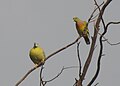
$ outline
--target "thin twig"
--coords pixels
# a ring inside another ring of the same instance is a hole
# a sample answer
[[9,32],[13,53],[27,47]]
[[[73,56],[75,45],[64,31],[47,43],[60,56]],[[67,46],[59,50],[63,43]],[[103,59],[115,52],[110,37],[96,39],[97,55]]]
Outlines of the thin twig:
[[78,68],[78,66],[71,66],[69,67],[63,67],[61,70],[56,76],[49,80],[45,81],[42,82],[48,83],[46,82],[50,82],[54,80],[60,76],[64,70],[72,68]]
[[[109,25],[114,24],[120,24],[120,22],[109,22],[106,26],[107,29]],[[111,45],[119,45],[120,43],[120,42],[116,43],[110,43],[109,41],[107,42]],[[107,33],[107,30],[106,31]]]
[[[88,18],[88,23],[91,23],[89,22],[98,16],[97,14],[94,18],[93,16],[96,11],[97,11],[98,7],[96,8],[95,8],[90,16],[89,20]],[[101,6],[105,3],[104,2],[99,5],[100,6]]]
[[[120,43],[120,42],[114,43],[109,42],[107,38],[104,36],[103,35],[104,40],[101,41],[106,41],[109,45],[114,46],[115,45],[119,45]],[[97,33],[100,35],[101,37],[101,33]]]
[[106,26],[107,29],[109,25],[112,24],[120,24],[120,22],[109,22]]
[[79,52],[80,54],[79,49],[80,42],[78,42],[77,45],[77,53],[79,64],[79,78],[81,78],[81,62],[80,56]]
[[44,85],[43,82],[42,77],[42,73],[44,68],[42,64],[40,72],[40,86]]
[[96,86],[100,83],[97,83],[93,86]]
[[[76,43],[80,38],[79,36],[75,41],[71,43],[60,49],[49,55],[45,60],[45,61],[54,55],[62,51],[62,50],[66,49]],[[18,86],[30,73],[42,65],[44,64],[42,63],[38,63],[40,64],[36,66],[31,69],[18,81],[15,86]]]

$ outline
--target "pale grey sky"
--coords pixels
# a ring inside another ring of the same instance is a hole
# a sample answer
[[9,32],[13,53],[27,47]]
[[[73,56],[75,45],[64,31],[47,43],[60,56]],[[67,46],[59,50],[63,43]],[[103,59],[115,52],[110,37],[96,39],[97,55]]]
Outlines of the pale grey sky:
[[[72,19],[75,16],[77,16],[83,20],[87,20],[92,12],[94,8],[94,4],[93,0],[0,0],[0,53],[1,51],[0,58],[1,56],[0,65],[0,85],[3,86],[14,86],[17,81],[30,69],[34,66],[28,55],[29,50],[32,46],[33,48],[33,43],[36,42],[40,43],[41,47],[43,47],[45,52],[47,56],[58,49],[73,41],[77,38],[78,35],[75,29],[74,23]],[[120,57],[119,59],[120,53],[120,45],[115,46],[111,46],[106,43],[105,42],[104,54],[106,54],[102,59],[101,66],[101,70],[99,76],[95,82],[94,84],[98,82],[99,82],[99,86],[119,86],[120,74],[120,67],[119,69],[120,61]],[[77,66],[78,64],[76,52],[76,45],[73,45],[73,46],[66,50],[54,56],[45,63],[45,67],[43,75],[45,80],[51,79],[53,77],[57,74],[58,74],[64,65],[65,67],[72,66]],[[48,83],[47,86],[59,86],[59,84],[62,86],[71,86],[75,83],[75,78],[78,78],[78,69],[68,69],[63,72],[61,76],[52,82]],[[107,8],[105,13],[104,16],[106,22],[111,21],[115,21],[119,20],[120,22],[120,14],[119,10],[120,6],[120,0],[113,0]],[[21,86],[39,86],[39,69],[37,69],[28,76],[20,85]],[[111,25],[108,32],[105,37],[108,38],[110,42],[116,42],[120,41],[120,31],[119,29],[120,25]],[[93,75],[95,72],[96,66],[96,62],[98,55],[97,53],[99,49],[99,46],[95,49],[95,53],[90,66],[89,70],[85,79],[84,84],[85,85]],[[83,39],[81,39],[80,51],[82,63],[83,65],[86,58],[86,54],[88,53],[89,47],[85,43]],[[93,33],[93,30],[92,25],[94,24],[90,24],[89,29],[92,37]],[[100,3],[103,0],[99,0]],[[99,44],[97,41],[97,45],[99,45]]]

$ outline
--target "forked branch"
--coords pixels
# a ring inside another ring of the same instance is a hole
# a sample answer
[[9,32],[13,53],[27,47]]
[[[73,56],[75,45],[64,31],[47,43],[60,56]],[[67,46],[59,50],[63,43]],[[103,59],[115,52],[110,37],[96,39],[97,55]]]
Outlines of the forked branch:
[[100,13],[99,13],[95,26],[94,32],[94,36],[92,38],[92,42],[89,54],[87,59],[83,68],[82,77],[82,82],[84,79],[86,74],[91,61],[93,54],[94,49],[96,42],[97,36],[99,29],[99,25],[101,20],[101,16],[102,16],[105,10],[105,9],[112,0],[107,0],[103,6],[102,7],[100,11],[102,12]]
[[[102,39],[107,32],[108,28],[109,25],[112,24],[119,24],[120,22],[109,22],[106,26],[104,20],[102,17],[102,16],[101,14],[101,18],[104,30],[99,39],[100,45],[100,50],[97,64],[97,68],[96,72],[94,76],[90,82],[87,86],[91,86],[92,84],[96,79],[97,78],[100,71],[100,66],[101,58],[103,55],[103,40]],[[95,3],[99,9],[100,15],[101,13],[101,11],[99,6],[96,1],[97,0],[93,0],[95,1]]]

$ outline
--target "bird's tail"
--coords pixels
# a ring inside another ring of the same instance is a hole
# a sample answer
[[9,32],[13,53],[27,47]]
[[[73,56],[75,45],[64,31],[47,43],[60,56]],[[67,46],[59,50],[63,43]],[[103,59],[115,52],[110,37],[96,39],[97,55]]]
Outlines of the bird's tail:
[[85,35],[84,39],[87,45],[91,44],[90,43],[90,41],[87,35],[86,37]]

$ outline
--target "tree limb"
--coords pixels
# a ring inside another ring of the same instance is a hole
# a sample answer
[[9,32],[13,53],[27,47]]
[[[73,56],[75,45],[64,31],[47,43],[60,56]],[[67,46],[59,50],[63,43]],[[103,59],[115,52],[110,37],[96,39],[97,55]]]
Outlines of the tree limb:
[[79,48],[80,42],[78,42],[77,45],[77,53],[79,64],[79,80],[78,80],[75,78],[76,81],[74,85],[72,86],[82,86],[81,73],[81,61],[79,52]]
[[[80,38],[79,36],[75,41],[71,43],[60,49],[49,55],[45,60],[45,61],[54,55],[66,49],[76,43]],[[18,86],[30,73],[42,65],[44,64],[42,63],[40,63],[34,67],[27,72],[16,84],[15,86]]]
[[79,78],[81,78],[81,61],[79,52],[79,48],[80,42],[78,42],[77,45],[77,52],[79,64]]
[[[108,28],[109,25],[112,24],[119,24],[120,22],[109,22],[106,26],[102,17],[102,16],[101,14],[102,25],[103,23],[104,30],[100,37],[99,42],[100,40],[100,51],[97,64],[97,68],[96,72],[94,76],[90,82],[87,86],[91,86],[92,84],[96,79],[99,73],[100,69],[100,65],[101,57],[103,56],[102,51],[103,53],[103,45],[102,41],[103,43],[102,39],[107,32]],[[99,9],[99,7],[96,1],[97,0],[95,0],[95,3],[98,7],[101,15],[100,7]]]
[[100,50],[97,64],[97,68],[96,72],[94,76],[90,82],[87,86],[91,86],[96,79],[100,71],[100,64],[103,50],[103,46],[102,39],[105,34],[105,26],[106,28],[105,23],[102,17],[100,8],[96,1],[97,0],[94,0],[95,4],[98,8],[100,13],[99,13],[101,17],[102,22],[104,29],[104,31],[101,35],[99,40],[100,42]]
[[[101,20],[101,16],[102,16],[105,10],[105,9],[112,0],[107,0],[103,6],[101,10],[101,12],[98,17],[97,20],[96,25],[95,23],[94,35],[92,39],[92,42],[89,54],[84,66],[82,74],[82,82],[84,80],[85,76],[91,61],[94,49],[96,42],[97,36],[99,29],[99,25]],[[96,29],[97,29],[97,30],[96,31]]]

